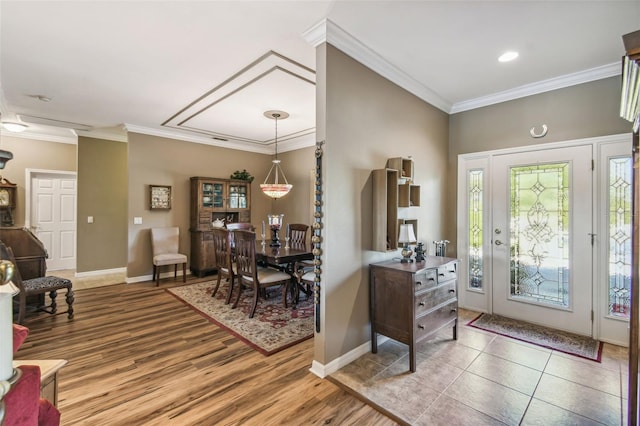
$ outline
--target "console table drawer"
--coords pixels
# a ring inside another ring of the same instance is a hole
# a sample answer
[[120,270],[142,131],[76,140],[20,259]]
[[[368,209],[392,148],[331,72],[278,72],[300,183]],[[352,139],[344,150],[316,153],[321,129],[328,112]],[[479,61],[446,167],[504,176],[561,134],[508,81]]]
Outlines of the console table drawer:
[[421,340],[421,338],[430,334],[436,331],[451,322],[456,320],[457,316],[457,300],[453,300],[452,302],[428,314],[416,319],[414,332],[416,341]]
[[430,309],[443,303],[451,299],[456,299],[456,281],[452,280],[443,285],[431,290],[417,294],[415,300],[416,304],[415,308],[416,316],[419,316]]
[[437,268],[437,273],[438,277],[437,278],[439,283],[448,281],[456,278],[457,276],[456,263],[451,263]]
[[437,278],[436,269],[428,270],[421,273],[415,275],[414,279],[415,293],[422,291],[435,287],[437,284]]

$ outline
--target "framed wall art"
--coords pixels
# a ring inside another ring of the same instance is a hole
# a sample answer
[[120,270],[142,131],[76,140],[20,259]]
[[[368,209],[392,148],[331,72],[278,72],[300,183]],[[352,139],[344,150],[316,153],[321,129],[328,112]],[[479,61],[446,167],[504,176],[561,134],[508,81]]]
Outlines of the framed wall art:
[[153,185],[149,185],[150,189],[150,210],[166,210],[171,209],[171,186]]

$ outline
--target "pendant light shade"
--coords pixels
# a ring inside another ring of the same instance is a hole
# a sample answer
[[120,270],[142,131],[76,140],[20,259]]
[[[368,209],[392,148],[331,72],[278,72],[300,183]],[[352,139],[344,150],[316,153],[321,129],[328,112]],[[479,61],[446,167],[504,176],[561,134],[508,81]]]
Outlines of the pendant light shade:
[[[283,111],[267,111],[263,114],[267,117],[275,120],[275,156],[270,170],[265,179],[264,183],[260,185],[260,187],[264,194],[274,199],[280,198],[288,194],[294,185],[289,184],[280,165],[281,162],[278,158],[278,143],[277,128],[278,120],[285,119],[290,115]],[[273,179],[271,183],[269,183],[269,178],[273,175]],[[281,175],[284,184],[280,179]]]

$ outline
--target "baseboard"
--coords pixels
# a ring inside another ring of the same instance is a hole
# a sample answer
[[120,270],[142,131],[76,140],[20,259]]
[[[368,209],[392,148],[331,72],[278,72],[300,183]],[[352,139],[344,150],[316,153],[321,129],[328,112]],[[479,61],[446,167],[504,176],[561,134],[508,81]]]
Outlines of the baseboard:
[[[337,371],[363,355],[371,351],[371,341],[368,341],[327,364],[322,364],[318,361],[314,360],[309,371],[319,377],[324,379],[327,376]],[[387,336],[378,336],[378,343],[379,345],[388,340]]]
[[121,268],[116,268],[112,269],[100,270],[81,272],[76,272],[74,276],[78,278],[90,277],[106,275],[113,274],[126,273],[126,266]]
[[[146,275],[134,277],[125,277],[125,284],[130,284],[147,281],[153,281],[153,274],[150,275]],[[164,272],[160,274],[160,279],[169,278],[173,278],[174,274],[173,270],[168,272]],[[180,269],[177,274],[178,277],[182,277],[182,272]],[[188,269],[187,273],[187,277],[192,274]]]

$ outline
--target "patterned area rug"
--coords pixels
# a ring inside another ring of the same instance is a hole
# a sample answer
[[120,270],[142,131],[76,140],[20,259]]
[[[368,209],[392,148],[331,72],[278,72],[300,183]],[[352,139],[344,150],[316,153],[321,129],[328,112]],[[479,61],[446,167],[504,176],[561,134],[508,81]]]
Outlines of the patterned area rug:
[[469,322],[467,325],[480,329],[533,344],[550,349],[573,355],[598,362],[601,362],[602,349],[603,343],[588,337],[574,334],[528,323],[507,318],[497,315],[483,314]]
[[[228,289],[224,280],[215,297],[210,297],[216,281],[207,281],[191,285],[166,289],[174,296],[215,324],[226,330],[254,349],[267,356],[294,345],[312,337],[314,333],[314,309],[312,297],[308,300],[302,295],[295,310],[290,306],[285,309],[282,303],[281,290],[278,288],[268,289],[267,300],[260,297],[254,318],[249,318],[252,299],[252,291],[245,290],[236,309],[232,309],[233,299],[229,305],[225,304]],[[234,288],[234,298],[237,293]]]

